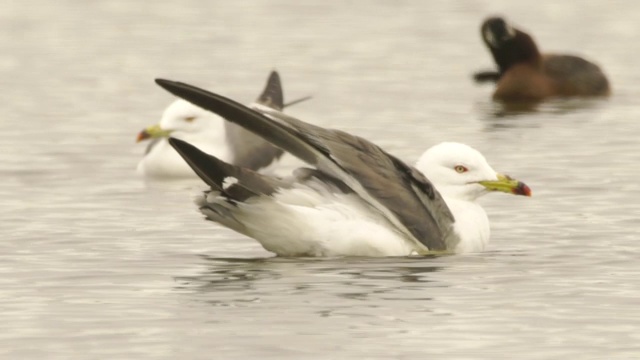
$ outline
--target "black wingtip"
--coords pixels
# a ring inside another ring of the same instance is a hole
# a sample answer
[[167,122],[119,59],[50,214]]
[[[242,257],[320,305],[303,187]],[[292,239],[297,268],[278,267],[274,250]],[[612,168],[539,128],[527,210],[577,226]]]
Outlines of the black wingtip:
[[255,116],[258,113],[250,109],[243,105],[225,97],[185,83],[162,79],[156,79],[155,82],[161,87],[172,94],[185,100],[197,106],[212,112],[232,122],[237,123],[237,119],[248,114]]
[[192,102],[188,97],[191,96],[198,96],[202,97],[204,93],[205,94],[211,94],[207,91],[191,85],[181,82],[158,78],[154,81],[162,88],[176,96]]
[[176,83],[176,82],[169,80],[160,78],[156,78],[155,81],[156,84],[167,90],[174,84]]
[[169,143],[178,153],[190,166],[196,173],[198,172],[197,168],[199,167],[196,163],[197,159],[201,158],[206,154],[200,150],[196,147],[182,140],[170,137],[168,140]]
[[185,91],[181,91],[184,87],[186,84],[179,82],[160,78],[156,78],[155,83],[167,91],[174,95],[178,97],[183,97],[182,95]]
[[182,140],[169,137],[168,142],[203,181],[213,188],[220,189],[220,186],[222,179],[221,175],[213,171],[222,161],[202,151],[196,147]]
[[271,80],[280,82],[279,74],[277,70],[272,70],[269,75],[268,80],[268,82],[273,81]]
[[178,138],[169,137],[168,140],[169,144],[177,151],[182,155],[182,151],[191,147],[191,148],[195,148],[194,146],[182,140],[176,139]]

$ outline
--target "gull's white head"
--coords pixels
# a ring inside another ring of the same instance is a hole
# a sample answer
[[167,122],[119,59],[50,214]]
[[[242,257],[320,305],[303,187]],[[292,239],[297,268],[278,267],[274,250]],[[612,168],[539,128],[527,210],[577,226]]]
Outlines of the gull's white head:
[[139,133],[137,140],[140,141],[151,138],[169,137],[170,136],[180,138],[186,140],[195,136],[212,136],[213,134],[223,132],[223,120],[218,116],[194,105],[182,99],[178,99],[165,109],[161,120],[158,124],[150,126]]
[[420,158],[415,167],[424,174],[435,186],[438,191],[445,197],[462,200],[473,201],[479,197],[491,191],[500,191],[520,195],[530,196],[530,189],[523,183],[496,172],[487,162],[485,158],[480,152],[465,144],[450,142],[443,142],[428,149]]

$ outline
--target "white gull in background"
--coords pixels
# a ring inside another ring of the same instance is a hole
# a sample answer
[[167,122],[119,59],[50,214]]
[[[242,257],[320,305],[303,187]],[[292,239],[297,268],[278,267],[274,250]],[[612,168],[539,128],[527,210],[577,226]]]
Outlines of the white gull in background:
[[282,256],[402,256],[435,252],[461,253],[483,251],[489,239],[490,229],[486,213],[476,201],[478,197],[493,191],[530,196],[530,189],[523,183],[495,172],[481,154],[467,145],[456,143],[443,143],[433,146],[422,155],[415,167],[411,167],[367,140],[338,130],[331,130],[308,124],[275,110],[264,107],[252,109],[219,95],[182,83],[158,79],[157,83],[168,91],[239,125],[303,160],[314,168],[299,168],[290,178],[277,178],[229,164],[179,139],[169,139],[170,143],[211,189],[195,201],[207,218],[255,239],[267,250]]
[[[160,123],[146,128],[138,134],[137,141],[151,140],[143,157],[137,167],[137,172],[145,177],[158,178],[178,178],[195,177],[194,173],[184,161],[169,144],[167,140],[169,136],[183,140],[196,146],[206,153],[214,155],[224,161],[254,170],[279,171],[275,163],[281,156],[283,152],[266,141],[234,124],[226,121],[219,116],[194,105],[182,99],[178,99],[165,109]],[[263,92],[252,106],[263,105],[280,111],[286,106],[308,99],[308,97],[285,104],[279,74],[273,70],[268,78],[267,83]],[[292,162],[290,160],[285,162],[290,168]]]

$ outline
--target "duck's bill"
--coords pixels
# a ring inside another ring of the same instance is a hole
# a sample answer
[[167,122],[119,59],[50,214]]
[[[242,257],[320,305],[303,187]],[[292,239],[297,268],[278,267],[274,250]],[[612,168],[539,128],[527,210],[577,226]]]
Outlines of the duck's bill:
[[164,137],[169,137],[171,131],[163,129],[159,125],[155,124],[157,125],[150,126],[138,133],[136,141],[139,142],[149,139],[159,138]]
[[486,181],[480,181],[479,184],[485,187],[489,191],[498,191],[512,194],[516,195],[531,196],[531,189],[524,183],[515,179],[513,179],[507,175],[497,174],[498,180]]

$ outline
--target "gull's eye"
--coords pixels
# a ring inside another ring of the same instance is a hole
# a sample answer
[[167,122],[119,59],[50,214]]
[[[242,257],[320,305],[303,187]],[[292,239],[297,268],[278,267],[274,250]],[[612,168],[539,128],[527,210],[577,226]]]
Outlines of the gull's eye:
[[454,170],[458,173],[463,173],[468,171],[468,170],[465,166],[461,165],[458,165],[454,167]]
[[195,117],[191,116],[192,117],[188,117],[184,118],[185,121],[190,123],[194,121],[195,119]]

